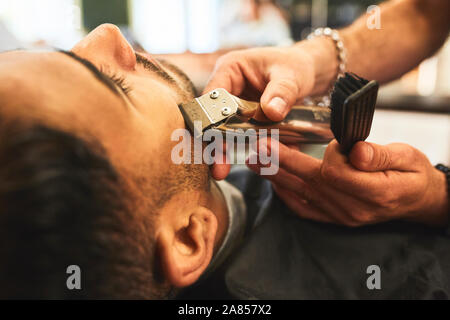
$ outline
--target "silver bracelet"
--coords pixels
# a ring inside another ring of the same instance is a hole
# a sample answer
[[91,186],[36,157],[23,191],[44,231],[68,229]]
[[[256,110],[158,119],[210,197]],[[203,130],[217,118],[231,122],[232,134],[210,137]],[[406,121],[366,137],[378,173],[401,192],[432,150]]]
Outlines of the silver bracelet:
[[[343,42],[337,30],[326,27],[327,28],[319,28],[315,29],[312,33],[308,35],[307,40],[310,40],[321,36],[330,37],[333,41],[335,45],[337,53],[338,65],[338,72],[336,78],[337,79],[345,74],[347,60],[345,47]],[[321,106],[330,106],[330,93],[322,97],[317,102],[317,99],[305,98],[305,104],[313,104]],[[330,87],[330,92],[332,89]]]

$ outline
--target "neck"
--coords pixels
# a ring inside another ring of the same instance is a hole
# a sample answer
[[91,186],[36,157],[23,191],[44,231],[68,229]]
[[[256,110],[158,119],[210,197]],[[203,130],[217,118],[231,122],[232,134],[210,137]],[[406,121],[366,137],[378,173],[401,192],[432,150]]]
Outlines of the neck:
[[229,215],[227,205],[222,193],[215,182],[211,180],[211,190],[209,194],[208,205],[209,209],[214,212],[217,218],[218,222],[218,227],[214,245],[214,252],[216,252],[220,246],[222,244],[229,226]]

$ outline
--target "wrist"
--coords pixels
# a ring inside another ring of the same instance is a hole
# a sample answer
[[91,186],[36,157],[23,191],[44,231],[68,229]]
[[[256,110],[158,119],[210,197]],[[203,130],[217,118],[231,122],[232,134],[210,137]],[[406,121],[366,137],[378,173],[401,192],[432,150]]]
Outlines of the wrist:
[[432,205],[430,214],[435,217],[435,221],[436,221],[442,226],[448,225],[449,219],[449,200],[447,184],[447,179],[444,173],[437,169],[433,168],[433,173],[435,177],[434,179],[435,193],[435,197],[433,197]]
[[448,174],[448,168],[443,167],[446,168],[446,172],[438,169],[438,165],[434,170],[436,174],[437,185],[439,189],[439,197],[437,203],[436,209],[438,213],[442,216],[447,226],[450,221],[450,186]]
[[320,37],[309,40],[304,40],[294,45],[294,49],[308,53],[310,55],[313,62],[314,78],[314,84],[310,95],[314,96],[324,94],[326,94],[332,86],[336,79],[339,69],[339,64],[336,47],[333,40],[328,37]]
[[421,223],[437,227],[443,227],[448,225],[449,221],[449,199],[447,187],[447,180],[445,174],[437,169],[433,168],[431,175],[430,185],[427,189],[427,191],[424,195],[424,200],[420,210],[417,211],[414,218],[409,220],[412,221]]

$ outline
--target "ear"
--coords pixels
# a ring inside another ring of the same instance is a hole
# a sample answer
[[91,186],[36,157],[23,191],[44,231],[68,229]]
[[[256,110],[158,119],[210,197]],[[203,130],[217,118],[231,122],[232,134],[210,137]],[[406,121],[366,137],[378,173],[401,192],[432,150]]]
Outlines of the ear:
[[169,282],[176,287],[183,287],[191,285],[198,280],[209,264],[212,258],[218,223],[216,217],[211,210],[202,207],[198,207],[189,216],[188,226],[182,226],[178,229],[167,225],[160,233],[157,240],[157,243],[163,271]]

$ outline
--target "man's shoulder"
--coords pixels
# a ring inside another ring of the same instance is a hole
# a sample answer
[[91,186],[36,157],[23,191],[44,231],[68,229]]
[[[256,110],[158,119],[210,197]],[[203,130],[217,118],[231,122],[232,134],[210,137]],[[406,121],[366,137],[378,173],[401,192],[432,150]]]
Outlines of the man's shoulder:
[[234,166],[226,180],[228,182],[238,189],[242,193],[247,209],[247,215],[246,234],[248,234],[256,225],[260,223],[271,210],[274,194],[270,182],[262,178],[258,175],[248,169],[244,166]]
[[232,184],[244,194],[250,196],[254,198],[259,196],[261,191],[267,188],[271,184],[258,175],[244,166],[235,166],[231,169],[230,173],[226,179],[226,181]]

